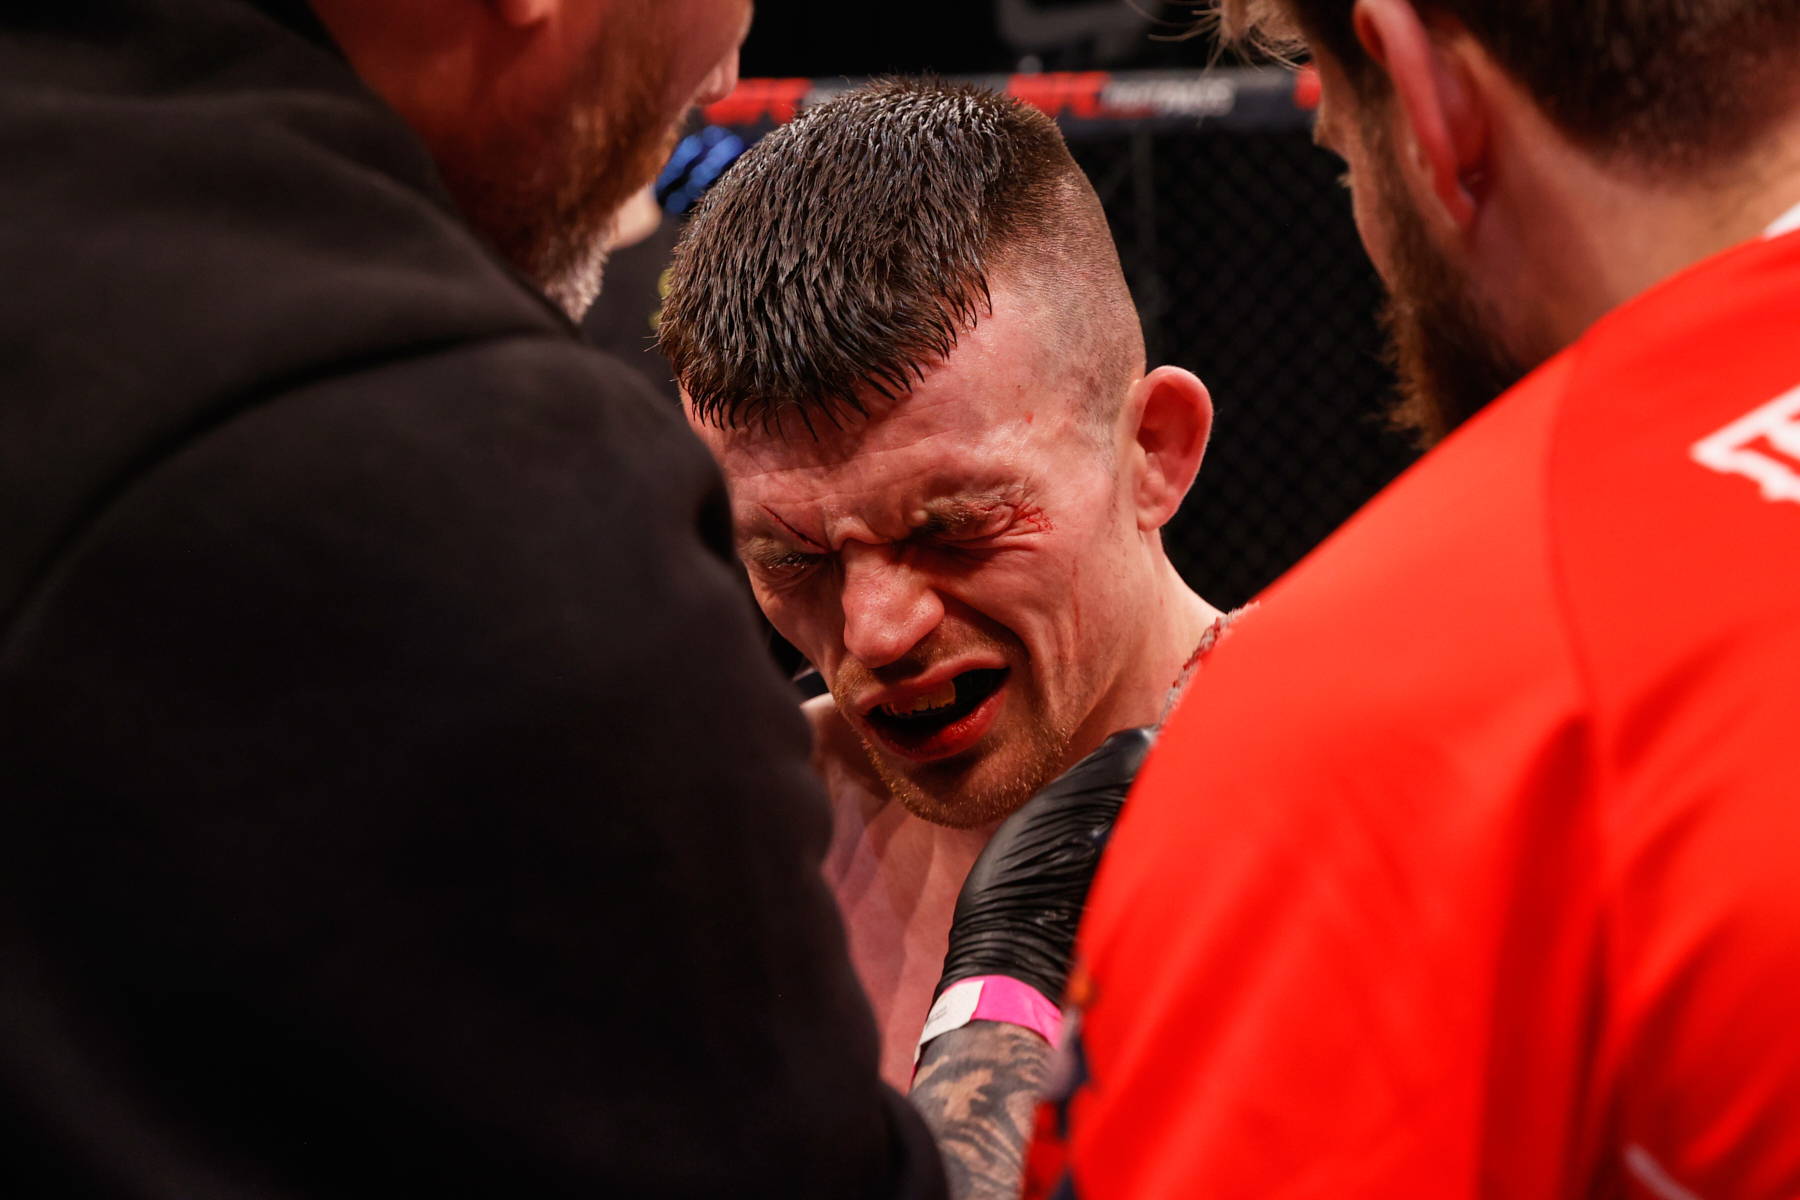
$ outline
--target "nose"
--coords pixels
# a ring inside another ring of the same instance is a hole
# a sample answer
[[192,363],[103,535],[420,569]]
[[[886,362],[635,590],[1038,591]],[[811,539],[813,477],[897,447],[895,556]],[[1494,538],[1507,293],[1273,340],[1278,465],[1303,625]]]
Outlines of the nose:
[[739,76],[739,49],[733,48],[714,68],[702,83],[694,98],[694,105],[703,107],[722,100],[731,94],[737,85]]
[[840,553],[843,576],[842,608],[844,621],[843,638],[846,651],[871,670],[886,666],[903,657],[941,622],[945,613],[942,600],[921,573],[906,561],[906,554],[890,545],[874,545],[847,542]]

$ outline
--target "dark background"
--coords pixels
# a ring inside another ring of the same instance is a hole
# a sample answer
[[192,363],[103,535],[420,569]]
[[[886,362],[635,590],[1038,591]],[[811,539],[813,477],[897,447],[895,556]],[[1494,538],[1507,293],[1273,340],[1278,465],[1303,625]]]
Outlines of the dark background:
[[755,23],[743,51],[743,73],[748,76],[862,76],[886,72],[968,74],[1015,70],[1030,55],[1042,70],[1206,66],[1213,56],[1213,40],[1194,35],[1200,23],[1195,4],[1152,0],[1101,2],[1091,0],[913,0],[848,4],[840,0],[758,0]]
[[1071,141],[1073,151],[1101,194],[1145,328],[1148,361],[1191,369],[1209,385],[1216,406],[1213,435],[1199,479],[1164,535],[1170,557],[1185,579],[1213,604],[1231,608],[1251,598],[1309,551],[1416,457],[1410,442],[1389,430],[1383,416],[1393,387],[1375,317],[1382,293],[1354,230],[1337,160],[1313,146],[1305,130],[1205,130]]
[[[1248,600],[1319,542],[1416,457],[1410,442],[1387,429],[1382,415],[1393,391],[1376,319],[1381,293],[1355,234],[1337,159],[1313,146],[1306,128],[1228,129],[1215,124],[1174,131],[1142,129],[1085,137],[1071,128],[1071,148],[1103,198],[1143,321],[1150,362],[1186,366],[1209,384],[1217,407],[1213,438],[1199,481],[1164,536],[1171,558],[1186,579],[1212,603],[1231,608]],[[885,72],[963,74],[1005,71],[1206,67],[1220,58],[1208,36],[1178,37],[1196,28],[1192,5],[1100,0],[912,0],[908,3],[847,5],[840,0],[762,0],[742,58],[745,76],[854,77]]]

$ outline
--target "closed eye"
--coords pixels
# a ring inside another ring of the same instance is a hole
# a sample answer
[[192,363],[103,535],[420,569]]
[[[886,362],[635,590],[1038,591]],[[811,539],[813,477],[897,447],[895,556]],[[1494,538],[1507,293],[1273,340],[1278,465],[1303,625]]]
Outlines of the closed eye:
[[1010,529],[1003,523],[997,528],[976,532],[960,530],[954,535],[940,535],[929,537],[914,536],[909,542],[920,547],[948,553],[965,552],[977,552],[993,548],[1002,543]]
[[808,569],[822,560],[823,556],[794,552],[790,552],[763,562],[764,569],[773,572],[788,572]]
[[995,539],[1011,531],[1021,514],[1013,504],[967,504],[957,503],[928,513],[922,524],[915,528],[909,540],[952,548],[976,548],[981,543]]
[[804,574],[825,560],[826,556],[808,553],[765,543],[761,545],[747,545],[740,550],[740,556],[752,572],[769,581],[789,580]]

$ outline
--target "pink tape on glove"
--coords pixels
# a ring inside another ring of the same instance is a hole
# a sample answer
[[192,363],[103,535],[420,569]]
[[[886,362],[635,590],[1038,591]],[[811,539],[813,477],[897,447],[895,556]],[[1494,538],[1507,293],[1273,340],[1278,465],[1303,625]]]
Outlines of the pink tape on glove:
[[1057,1045],[1063,1019],[1058,1007],[1033,987],[1009,976],[989,975],[961,980],[947,988],[937,999],[928,1016],[915,1055],[932,1039],[975,1020],[988,1020],[1018,1025],[1037,1033],[1053,1046]]

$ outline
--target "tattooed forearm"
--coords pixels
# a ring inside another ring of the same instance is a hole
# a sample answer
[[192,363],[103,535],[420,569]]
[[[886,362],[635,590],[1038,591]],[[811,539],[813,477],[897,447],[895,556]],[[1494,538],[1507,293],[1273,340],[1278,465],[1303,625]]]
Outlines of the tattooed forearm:
[[909,1096],[933,1132],[944,1159],[952,1200],[1017,1200],[1022,1184],[1023,1156],[1047,1078],[1052,1049],[1041,1037],[1016,1025],[987,1021],[974,1021],[935,1038],[924,1049]]

